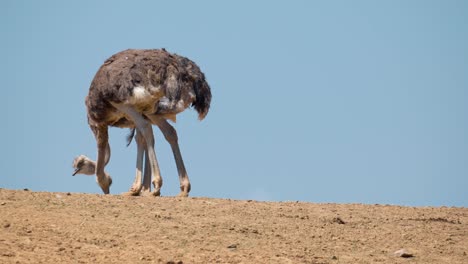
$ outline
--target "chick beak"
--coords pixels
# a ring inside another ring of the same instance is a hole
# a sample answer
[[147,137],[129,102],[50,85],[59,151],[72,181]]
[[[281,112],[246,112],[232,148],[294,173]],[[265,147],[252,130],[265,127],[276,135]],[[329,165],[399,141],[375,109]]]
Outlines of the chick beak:
[[73,176],[74,176],[78,173],[80,169],[78,168],[77,167],[72,175]]

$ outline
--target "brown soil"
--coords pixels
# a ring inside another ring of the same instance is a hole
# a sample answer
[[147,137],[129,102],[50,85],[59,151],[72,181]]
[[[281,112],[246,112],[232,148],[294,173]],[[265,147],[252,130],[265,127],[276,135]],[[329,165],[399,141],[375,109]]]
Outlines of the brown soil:
[[[106,195],[35,192],[0,189],[0,263],[378,263],[468,263],[468,208],[403,207],[399,206],[351,204],[318,204],[299,202],[262,202],[204,198],[144,197],[132,197],[116,195]],[[407,250],[403,256],[397,256],[393,253],[401,249]]]

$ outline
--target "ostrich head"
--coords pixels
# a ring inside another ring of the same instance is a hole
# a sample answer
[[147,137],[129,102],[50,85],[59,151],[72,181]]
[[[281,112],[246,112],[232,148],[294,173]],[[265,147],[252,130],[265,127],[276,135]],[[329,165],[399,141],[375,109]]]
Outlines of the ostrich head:
[[76,157],[73,162],[73,167],[75,170],[73,174],[71,175],[75,176],[77,174],[94,175],[95,173],[96,164],[95,162],[84,155],[79,155],[81,156]]

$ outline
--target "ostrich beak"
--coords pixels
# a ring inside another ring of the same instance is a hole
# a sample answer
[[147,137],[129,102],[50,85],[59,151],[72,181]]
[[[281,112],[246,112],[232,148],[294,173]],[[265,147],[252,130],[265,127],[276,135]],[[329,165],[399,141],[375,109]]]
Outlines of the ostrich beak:
[[71,175],[74,176],[78,173],[80,169],[78,168],[76,169],[75,169],[74,173]]

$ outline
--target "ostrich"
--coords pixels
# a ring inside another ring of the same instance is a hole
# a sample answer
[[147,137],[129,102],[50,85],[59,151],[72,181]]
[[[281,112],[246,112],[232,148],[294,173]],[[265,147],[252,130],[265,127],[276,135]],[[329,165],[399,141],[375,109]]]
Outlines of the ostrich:
[[[170,145],[175,159],[179,177],[181,191],[179,196],[188,196],[191,187],[178,144],[178,137],[176,131],[168,121],[176,122],[176,115],[190,106],[194,107],[200,120],[206,116],[209,110],[211,99],[211,91],[203,73],[195,63],[184,57],[170,53],[163,49],[140,50],[130,49],[115,54],[105,61],[96,74],[92,82],[85,101],[87,109],[88,123],[95,137],[97,144],[97,162],[83,155],[76,157],[73,164],[75,170],[73,175],[79,174],[92,175],[96,174],[98,183],[104,193],[108,194],[112,180],[110,176],[104,169],[110,159],[110,147],[108,141],[108,126],[130,128],[132,132],[127,139],[129,144],[134,136],[137,146],[136,176],[128,194],[135,195],[140,195],[140,191],[151,192],[151,178],[154,188],[153,195],[158,197],[163,183],[155,153],[152,125],[157,125]],[[145,159],[145,166],[143,184],[142,179],[143,159]]]

